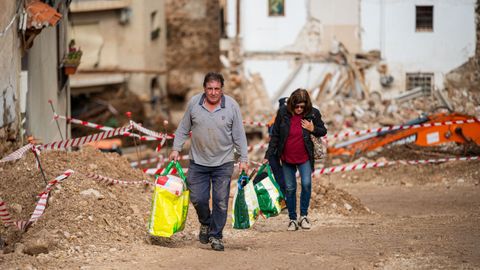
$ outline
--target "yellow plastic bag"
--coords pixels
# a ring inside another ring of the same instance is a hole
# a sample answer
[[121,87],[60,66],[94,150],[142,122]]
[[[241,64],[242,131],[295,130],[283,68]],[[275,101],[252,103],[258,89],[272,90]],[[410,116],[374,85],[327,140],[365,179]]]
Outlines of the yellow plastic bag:
[[189,192],[186,185],[186,179],[182,169],[179,163],[172,161],[167,167],[162,175],[167,175],[171,170],[175,166],[180,177],[185,183],[183,191],[179,197],[160,185],[156,184],[154,190],[152,201],[152,207],[148,227],[149,234],[153,236],[169,237],[175,233],[183,230],[188,212],[189,202]]

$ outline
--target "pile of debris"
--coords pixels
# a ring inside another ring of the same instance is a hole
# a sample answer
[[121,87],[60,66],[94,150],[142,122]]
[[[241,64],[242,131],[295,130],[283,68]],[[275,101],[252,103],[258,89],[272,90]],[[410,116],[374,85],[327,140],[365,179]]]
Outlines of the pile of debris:
[[355,215],[368,214],[372,212],[360,202],[362,201],[341,189],[337,189],[333,184],[330,183],[326,185],[318,184],[312,186],[311,203],[311,209],[316,209],[322,213],[338,215]]
[[[23,234],[13,227],[1,227],[0,232],[7,245],[3,251],[7,253],[14,251],[34,255],[40,253],[47,253],[53,249],[69,250],[77,246],[105,244],[116,242],[136,242],[144,240],[146,223],[150,206],[150,200],[151,190],[140,186],[104,185],[86,177],[84,173],[93,173],[117,179],[143,180],[149,178],[139,170],[133,170],[126,159],[115,154],[105,154],[86,146],[82,151],[72,152],[46,152],[40,156],[42,166],[44,170],[48,181],[63,173],[67,169],[71,169],[75,172],[61,184],[57,184],[50,194],[47,208],[43,216]],[[45,183],[40,172],[36,167],[33,155],[29,155],[13,164],[5,164],[0,167],[3,182],[0,191],[0,196],[8,205],[8,209],[14,220],[28,220],[34,209],[38,194],[45,188]]]
[[466,64],[458,70],[447,75],[445,84],[446,90],[438,89],[427,90],[419,87],[396,94],[373,92],[365,85],[364,75],[375,67],[380,75],[381,83],[387,85],[389,80],[387,65],[380,63],[380,54],[374,51],[364,54],[357,54],[354,58],[340,43],[339,52],[335,61],[340,66],[335,78],[333,78],[331,72],[326,75],[319,87],[311,91],[313,101],[320,109],[329,128],[330,133],[334,132],[358,130],[382,126],[403,124],[410,120],[420,117],[425,114],[429,114],[444,111],[452,111],[473,116],[480,117],[480,92],[472,80],[464,80],[464,77],[473,72],[472,64]]

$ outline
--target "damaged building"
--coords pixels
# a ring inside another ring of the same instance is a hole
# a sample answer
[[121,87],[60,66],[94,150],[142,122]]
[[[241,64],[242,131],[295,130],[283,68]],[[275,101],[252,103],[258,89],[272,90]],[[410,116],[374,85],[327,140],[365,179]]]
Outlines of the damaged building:
[[[232,39],[239,36],[241,49],[244,53],[244,68],[246,73],[260,73],[270,96],[273,100],[291,91],[292,83],[287,82],[295,80],[294,85],[311,89],[319,86],[324,78],[330,73],[333,78],[339,75],[329,66],[331,54],[337,54],[341,43],[352,56],[362,52],[373,52],[372,57],[377,56],[378,60],[372,68],[363,70],[362,75],[369,91],[382,93],[397,92],[412,89],[419,85],[428,85],[432,89],[443,89],[444,75],[464,63],[475,54],[476,43],[475,26],[475,1],[430,1],[426,5],[416,1],[393,2],[374,0],[345,0],[339,1],[317,0],[308,0],[301,4],[291,1],[265,1],[265,5],[259,5],[254,1],[237,1],[228,1],[227,36]],[[283,6],[282,13],[273,13],[272,10],[277,2]]]
[[68,116],[70,111],[70,91],[68,83],[68,77],[64,74],[63,61],[67,54],[67,30],[68,8],[65,1],[48,1],[48,3],[33,0],[25,1],[8,0],[0,2],[0,57],[0,153],[5,153],[23,143],[26,136],[31,136],[40,142],[47,142],[64,138],[69,136],[69,129],[66,124],[56,125],[52,122],[53,114],[49,102],[55,108],[56,112]]
[[[306,88],[322,111],[328,112],[326,121],[333,130],[355,127],[366,127],[374,123],[389,125],[401,123],[423,113],[427,113],[437,107],[444,107],[450,110],[464,109],[460,100],[454,100],[452,92],[445,83],[447,74],[474,57],[478,41],[476,34],[475,10],[476,4],[475,0],[455,1],[443,0],[427,1],[343,0],[339,1],[321,0],[290,1],[284,0],[269,0],[260,5],[253,0],[229,0],[225,5],[226,38],[222,42],[231,64],[238,63],[237,68],[247,79],[257,75],[261,78],[271,104],[277,107],[277,99],[287,96],[296,88]],[[469,102],[473,104],[470,109],[459,111],[474,115],[480,113],[474,97],[467,93]]]
[[124,115],[125,111],[131,111],[134,118],[148,125],[154,125],[156,119],[152,116],[166,117],[166,59],[165,55],[166,39],[165,6],[164,1],[133,1],[125,0],[103,1],[86,1],[76,0],[71,2],[70,9],[71,15],[69,27],[69,39],[74,41],[83,51],[81,63],[76,73],[70,77],[70,85],[72,90],[73,116],[95,122],[107,123],[111,126],[121,125],[126,120]]

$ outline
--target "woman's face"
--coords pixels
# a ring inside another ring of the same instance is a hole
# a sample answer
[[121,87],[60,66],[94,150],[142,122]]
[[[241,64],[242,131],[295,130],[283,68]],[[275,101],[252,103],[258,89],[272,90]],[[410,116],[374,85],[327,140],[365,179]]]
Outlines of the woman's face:
[[303,102],[299,103],[297,103],[294,108],[295,115],[296,114],[298,115],[303,114],[305,107],[305,103]]

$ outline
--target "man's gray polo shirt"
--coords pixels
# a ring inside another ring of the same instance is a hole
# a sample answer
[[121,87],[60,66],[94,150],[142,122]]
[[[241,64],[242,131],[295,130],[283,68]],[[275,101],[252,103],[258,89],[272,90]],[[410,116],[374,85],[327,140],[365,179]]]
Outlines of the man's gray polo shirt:
[[180,152],[185,142],[189,136],[189,132],[192,131],[191,140],[190,159],[193,159],[196,164],[212,167],[221,165],[227,162],[234,161],[234,148],[240,155],[240,161],[248,162],[247,142],[241,114],[238,103],[231,97],[223,95],[220,103],[215,110],[211,112],[204,106],[205,96],[204,93],[193,96],[189,103],[186,111],[175,133],[173,150]]

